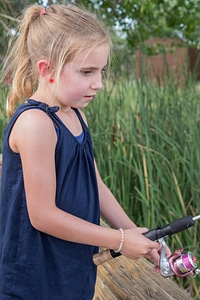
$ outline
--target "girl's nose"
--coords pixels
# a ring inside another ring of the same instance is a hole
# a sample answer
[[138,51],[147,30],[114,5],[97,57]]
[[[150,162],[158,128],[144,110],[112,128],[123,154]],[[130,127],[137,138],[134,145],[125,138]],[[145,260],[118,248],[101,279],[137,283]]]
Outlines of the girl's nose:
[[98,75],[100,76],[97,76],[91,85],[91,89],[95,90],[99,90],[102,89],[103,85],[102,80],[102,74]]

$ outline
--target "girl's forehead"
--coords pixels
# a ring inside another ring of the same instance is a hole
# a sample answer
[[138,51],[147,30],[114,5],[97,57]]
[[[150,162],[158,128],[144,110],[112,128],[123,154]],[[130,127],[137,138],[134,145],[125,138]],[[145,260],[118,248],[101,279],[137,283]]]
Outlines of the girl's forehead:
[[78,52],[73,61],[78,64],[84,65],[90,63],[99,63],[107,61],[110,53],[110,46],[108,43],[104,43],[93,48],[83,50]]

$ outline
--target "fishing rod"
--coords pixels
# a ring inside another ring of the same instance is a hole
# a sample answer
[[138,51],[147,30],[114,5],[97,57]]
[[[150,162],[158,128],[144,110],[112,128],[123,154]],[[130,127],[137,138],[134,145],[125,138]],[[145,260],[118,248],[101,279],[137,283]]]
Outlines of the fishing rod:
[[[153,241],[158,241],[162,244],[162,248],[160,256],[160,265],[161,275],[165,277],[175,275],[178,277],[183,277],[200,274],[200,269],[197,268],[196,257],[190,251],[185,254],[182,253],[182,248],[177,250],[168,257],[166,257],[166,248],[167,246],[165,242],[165,238],[167,237],[185,230],[193,226],[196,221],[200,220],[200,215],[194,217],[190,216],[186,216],[172,222],[162,227],[155,228],[144,233],[144,236]],[[95,265],[99,265],[105,262],[117,257],[121,255],[121,253],[116,252],[113,250],[109,249],[102,251],[93,255],[93,261]]]

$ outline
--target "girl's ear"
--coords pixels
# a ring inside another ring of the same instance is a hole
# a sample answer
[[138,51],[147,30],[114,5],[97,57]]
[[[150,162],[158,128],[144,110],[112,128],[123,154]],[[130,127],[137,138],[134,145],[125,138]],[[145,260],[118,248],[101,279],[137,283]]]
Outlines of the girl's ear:
[[40,60],[37,65],[38,67],[38,71],[41,76],[44,77],[50,74],[52,70],[51,69],[47,60]]

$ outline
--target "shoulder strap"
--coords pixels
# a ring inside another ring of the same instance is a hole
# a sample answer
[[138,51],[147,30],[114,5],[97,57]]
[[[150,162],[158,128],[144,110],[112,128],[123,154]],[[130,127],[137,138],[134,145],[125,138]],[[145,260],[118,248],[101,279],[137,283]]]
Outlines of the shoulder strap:
[[[54,124],[55,128],[57,128],[57,123],[53,117],[54,113],[60,108],[57,106],[55,106],[51,107],[45,103],[40,102],[32,99],[29,99],[18,107],[10,121],[8,127],[9,132],[19,116],[25,111],[31,109],[38,109],[44,111],[50,118]],[[10,130],[9,129],[10,127]]]
[[88,128],[82,117],[81,113],[80,113],[79,109],[75,108],[72,108],[76,114],[78,118],[81,123],[81,125],[87,128]]
[[13,118],[13,122],[14,121],[18,118],[20,114],[27,110],[32,109],[38,109],[43,111],[49,115],[49,113],[55,112],[58,111],[59,107],[57,106],[50,107],[50,106],[45,103],[41,102],[31,99],[29,99],[24,103],[19,106],[14,114],[12,120]]

